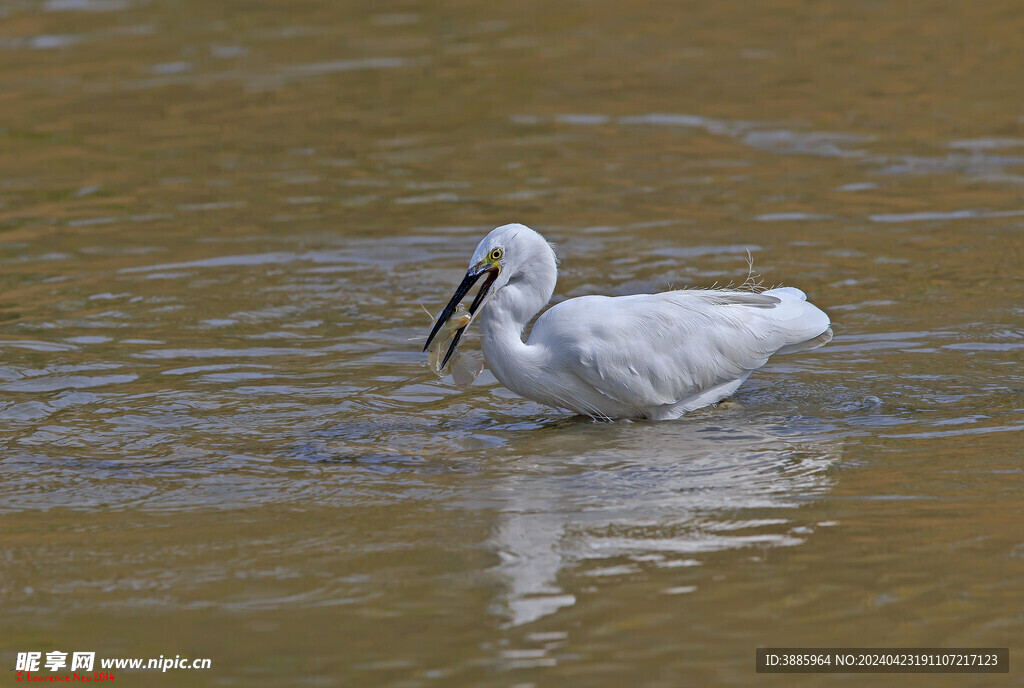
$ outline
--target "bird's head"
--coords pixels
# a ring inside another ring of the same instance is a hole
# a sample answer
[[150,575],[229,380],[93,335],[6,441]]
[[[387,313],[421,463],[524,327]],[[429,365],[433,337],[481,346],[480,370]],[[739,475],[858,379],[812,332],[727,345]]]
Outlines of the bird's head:
[[[478,245],[470,261],[470,265],[462,282],[443,311],[439,315],[424,347],[425,351],[437,333],[455,311],[457,306],[478,280],[484,280],[469,309],[470,315],[474,317],[494,295],[509,285],[521,282],[535,286],[535,290],[543,299],[534,312],[550,299],[557,270],[554,250],[540,234],[522,224],[508,224],[492,230]],[[456,333],[442,363],[442,367],[455,350],[465,326]]]

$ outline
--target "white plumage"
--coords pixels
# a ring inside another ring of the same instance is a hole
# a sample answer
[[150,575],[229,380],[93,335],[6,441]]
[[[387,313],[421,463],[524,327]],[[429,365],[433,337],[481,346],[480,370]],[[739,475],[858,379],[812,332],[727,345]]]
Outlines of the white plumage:
[[469,312],[479,315],[485,361],[501,384],[525,398],[596,418],[632,418],[671,419],[728,397],[773,354],[805,350],[828,343],[832,335],[828,315],[806,301],[803,292],[794,288],[776,288],[759,293],[731,290],[685,290],[617,297],[587,296],[570,299],[551,307],[537,319],[526,343],[522,338],[524,327],[552,298],[557,275],[555,252],[540,234],[521,224],[509,224],[493,230],[479,243],[462,286],[439,318],[431,339],[478,277],[488,277]]

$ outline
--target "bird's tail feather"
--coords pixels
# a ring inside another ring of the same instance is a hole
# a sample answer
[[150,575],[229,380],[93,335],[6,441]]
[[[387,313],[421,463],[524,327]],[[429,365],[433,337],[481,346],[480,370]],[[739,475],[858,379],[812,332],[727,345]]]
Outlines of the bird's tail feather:
[[778,350],[776,353],[781,354],[795,353],[820,347],[832,340],[834,334],[830,326],[823,333],[809,340],[803,342],[787,345]]
[[781,287],[763,292],[763,294],[778,297],[781,302],[773,312],[774,319],[787,332],[787,342],[777,353],[792,353],[816,348],[829,342],[833,336],[829,317],[821,310],[807,301],[804,292],[792,287]]

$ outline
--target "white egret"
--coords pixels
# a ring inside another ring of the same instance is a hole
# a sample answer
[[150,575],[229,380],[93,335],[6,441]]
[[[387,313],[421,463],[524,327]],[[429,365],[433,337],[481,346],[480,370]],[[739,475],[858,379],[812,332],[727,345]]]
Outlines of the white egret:
[[[556,255],[542,235],[519,223],[495,228],[477,246],[464,279],[435,323],[424,350],[453,315],[464,296],[481,277],[486,277],[468,312],[481,320],[483,357],[496,378],[514,393],[550,406],[601,419],[624,418],[671,419],[729,397],[771,354],[796,352],[823,345],[832,339],[829,316],[805,300],[805,294],[796,288],[776,288],[759,293],[730,289],[684,290],[614,297],[592,295],[569,299],[550,308],[537,319],[526,343],[522,338],[524,327],[551,299],[557,278]],[[467,324],[456,331],[441,367],[455,350]]]

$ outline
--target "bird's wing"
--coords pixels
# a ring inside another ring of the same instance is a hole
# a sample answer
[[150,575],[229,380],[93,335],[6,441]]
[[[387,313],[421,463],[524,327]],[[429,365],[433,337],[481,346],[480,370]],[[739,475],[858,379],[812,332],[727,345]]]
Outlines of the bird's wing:
[[797,339],[806,340],[819,335],[828,328],[828,317],[804,300],[802,291],[789,289],[760,294],[717,290],[682,290],[657,294],[616,297],[590,296],[570,299],[546,311],[536,323],[529,341],[549,346],[558,363],[600,393],[623,404],[639,408],[675,404],[719,384],[747,376],[749,372],[764,365],[770,355]]

